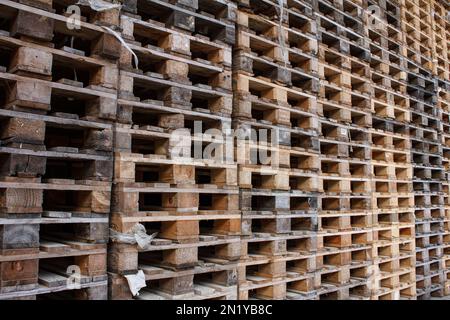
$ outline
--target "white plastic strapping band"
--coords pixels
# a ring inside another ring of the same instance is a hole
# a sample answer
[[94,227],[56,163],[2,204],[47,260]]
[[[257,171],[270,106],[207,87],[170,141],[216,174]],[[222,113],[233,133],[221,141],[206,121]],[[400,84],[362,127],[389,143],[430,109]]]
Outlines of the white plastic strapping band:
[[114,31],[111,28],[104,26],[101,27],[104,28],[106,30],[119,40],[124,47],[133,55],[136,68],[137,70],[138,66],[138,58],[137,56],[129,46],[118,33]]

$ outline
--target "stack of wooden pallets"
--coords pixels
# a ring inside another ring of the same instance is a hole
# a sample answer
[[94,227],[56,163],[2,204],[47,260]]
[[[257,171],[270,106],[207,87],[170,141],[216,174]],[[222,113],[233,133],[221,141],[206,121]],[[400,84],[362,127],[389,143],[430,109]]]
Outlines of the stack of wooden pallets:
[[240,255],[240,217],[238,204],[237,169],[233,159],[227,162],[219,148],[213,157],[203,158],[209,144],[221,142],[213,130],[221,132],[231,128],[232,94],[231,61],[236,5],[227,1],[125,1],[120,19],[121,35],[137,56],[138,66],[131,52],[122,47],[119,66],[118,117],[114,132],[114,154],[115,170],[111,224],[114,231],[127,234],[140,223],[148,234],[157,233],[151,244],[145,247],[113,241],[109,249],[110,295],[112,299],[133,298],[124,276],[142,270],[145,275],[146,286],[141,292],[140,299],[209,299],[216,298],[235,299],[237,291],[237,261]]
[[119,11],[115,10],[109,14],[100,14],[87,10],[82,13],[82,33],[71,30],[64,12],[65,4],[51,1],[1,1],[0,8],[2,21],[0,33],[1,53],[0,164],[0,298],[44,298],[70,297],[84,299],[105,299],[107,295],[106,260],[113,165],[112,158],[112,126],[116,115],[117,56],[118,43],[100,26],[118,23]]
[[323,270],[321,276],[321,299],[368,299],[371,295],[372,280],[374,276],[372,246],[374,227],[372,208],[372,202],[377,200],[371,198],[372,191],[371,170],[371,134],[368,129],[372,124],[371,101],[373,86],[370,76],[370,59],[369,44],[367,40],[366,14],[362,7],[362,3],[353,1],[326,1],[318,0],[313,2],[318,26],[317,35],[319,42],[319,71],[320,79],[319,102],[321,109],[320,161],[323,184],[323,191],[319,218],[322,243],[326,251],[321,258]]
[[438,265],[440,266],[443,279],[443,293],[440,289],[432,296],[450,295],[450,228],[449,221],[450,217],[449,206],[450,202],[449,193],[449,162],[450,156],[448,148],[449,144],[448,139],[449,129],[450,83],[449,79],[450,65],[450,54],[449,39],[450,35],[449,28],[450,24],[448,15],[450,8],[450,3],[443,1],[432,1],[431,6],[432,27],[433,59],[433,66],[432,70],[434,75],[437,80],[437,107],[439,116],[441,121],[441,125],[438,138],[442,148],[442,164],[444,167],[444,173],[441,177],[442,186],[439,190],[443,196],[444,212],[434,216],[435,220],[440,220],[438,224],[442,235],[442,257],[438,258],[442,261]]
[[238,162],[238,180],[240,191],[240,208],[242,212],[242,249],[238,272],[239,278],[239,297],[243,299],[255,298],[276,299],[304,299],[316,296],[317,283],[315,254],[318,250],[317,225],[318,193],[322,189],[319,176],[317,103],[318,77],[316,26],[311,7],[302,3],[280,4],[270,1],[241,1],[237,17],[236,40],[233,55],[234,102],[233,107],[233,129],[251,133],[251,139],[260,138],[246,142],[244,147],[237,146]]
[[445,178],[444,173],[440,135],[442,127],[442,116],[441,111],[438,107],[438,81],[434,74],[437,68],[434,58],[433,42],[432,2],[404,0],[400,2],[401,26],[404,36],[404,53],[406,62],[407,82],[407,93],[409,97],[411,114],[410,132],[411,154],[411,161],[413,165],[413,182],[416,224],[415,228],[416,240],[416,265],[417,293],[418,299],[427,299],[435,295],[442,296],[444,288],[443,260],[444,226],[445,209],[442,182]]
[[371,77],[373,82],[372,103],[372,178],[374,219],[375,223],[373,248],[375,272],[373,298],[378,299],[407,299],[414,298],[416,294],[415,285],[414,208],[414,196],[412,192],[412,171],[410,150],[411,144],[408,132],[411,115],[407,90],[406,60],[404,56],[403,35],[400,28],[400,11],[397,4],[391,1],[369,1],[366,9],[376,6],[382,14],[376,18],[368,16],[371,59]]

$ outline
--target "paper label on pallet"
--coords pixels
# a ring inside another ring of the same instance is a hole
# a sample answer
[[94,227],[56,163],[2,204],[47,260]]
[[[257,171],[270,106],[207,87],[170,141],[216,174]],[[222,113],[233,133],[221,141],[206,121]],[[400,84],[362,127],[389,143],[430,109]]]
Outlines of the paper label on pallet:
[[126,277],[131,292],[133,296],[139,295],[139,290],[145,287],[146,287],[145,276],[144,272],[142,270],[138,270],[137,274],[131,275],[125,275],[125,279]]

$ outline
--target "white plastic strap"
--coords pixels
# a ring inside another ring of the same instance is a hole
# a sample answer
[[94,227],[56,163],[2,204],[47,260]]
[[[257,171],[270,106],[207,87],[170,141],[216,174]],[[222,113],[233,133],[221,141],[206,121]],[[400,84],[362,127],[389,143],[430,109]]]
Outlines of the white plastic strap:
[[[70,47],[73,48],[74,42],[75,37],[73,35],[70,40]],[[76,69],[75,68],[73,69],[74,73],[74,80],[77,81],[78,81]]]
[[101,27],[104,28],[106,30],[119,40],[124,47],[133,55],[136,68],[138,68],[138,58],[137,56],[129,46],[118,33],[114,31],[111,28],[104,26]]

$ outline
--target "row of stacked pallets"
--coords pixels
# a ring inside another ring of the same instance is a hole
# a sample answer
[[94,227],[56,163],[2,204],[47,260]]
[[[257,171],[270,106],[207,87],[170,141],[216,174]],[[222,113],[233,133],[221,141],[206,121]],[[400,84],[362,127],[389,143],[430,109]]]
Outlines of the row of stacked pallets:
[[344,299],[366,300],[429,299],[450,294],[450,159],[449,2],[433,0],[135,0],[107,1],[43,0],[0,1],[0,299],[139,299],[143,300],[206,299],[280,299],[299,300]]
[[372,125],[372,144],[373,184],[375,216],[379,226],[378,233],[373,237],[380,243],[375,246],[378,257],[377,261],[376,298],[381,299],[410,299],[416,297],[415,274],[414,208],[413,175],[410,152],[411,142],[409,134],[411,129],[411,115],[410,100],[407,93],[406,63],[403,55],[404,45],[403,34],[400,29],[400,14],[397,3],[386,1],[368,1],[368,7],[373,6],[381,9],[379,19],[372,19],[369,24],[369,44],[371,56],[371,76],[373,84],[372,109],[373,116]]
[[0,140],[0,298],[48,298],[105,299],[107,295],[107,244],[113,170],[112,152],[117,90],[117,44],[100,25],[111,23],[110,15],[88,11],[85,15],[92,15],[91,19],[82,23],[84,33],[77,33],[67,28],[64,2],[32,1],[23,2],[1,1],[0,6],[1,25],[0,32],[1,77]]
[[441,43],[434,41],[434,29],[433,18],[437,17],[440,4],[436,1],[416,1],[404,0],[400,3],[401,28],[403,32],[405,45],[403,54],[405,58],[407,78],[407,91],[411,113],[410,135],[411,161],[413,169],[413,180],[416,246],[416,283],[418,299],[428,299],[433,296],[443,296],[445,286],[443,252],[445,242],[448,242],[448,230],[445,225],[446,216],[445,205],[446,198],[444,193],[445,175],[443,164],[443,150],[441,140],[443,125],[442,111],[438,105],[438,95],[441,90],[447,90],[446,85],[442,88],[439,79],[442,74],[439,70],[440,66],[434,49]]
[[180,1],[174,4],[161,1],[125,1],[120,19],[121,35],[137,56],[138,66],[130,51],[121,50],[117,120],[115,125],[114,158],[115,167],[111,224],[114,231],[128,234],[139,222],[148,234],[156,233],[156,237],[145,247],[115,242],[109,248],[110,295],[111,299],[129,299],[133,297],[124,275],[135,274],[139,269],[144,272],[146,284],[138,298],[143,300],[166,299],[237,299],[237,263],[240,253],[240,235],[239,192],[237,184],[237,169],[235,163],[222,157],[223,152],[218,147],[216,157],[203,158],[210,143],[220,143],[216,133],[231,129],[232,81],[231,73],[236,11],[236,5],[227,1]]
[[[430,8],[431,22],[432,32],[428,34],[431,38],[433,54],[433,63],[432,72],[437,81],[435,104],[438,110],[441,125],[438,132],[438,137],[440,145],[439,150],[442,156],[442,161],[441,166],[443,169],[440,179],[442,186],[439,190],[442,197],[442,202],[444,206],[443,212],[439,216],[437,225],[439,225],[439,231],[442,238],[441,247],[438,252],[436,267],[430,268],[430,272],[435,272],[436,276],[432,284],[438,288],[431,292],[427,292],[422,296],[427,299],[430,295],[438,297],[450,295],[450,223],[450,213],[448,210],[450,202],[449,193],[449,162],[448,145],[449,123],[450,85],[449,77],[450,67],[450,43],[448,39],[450,33],[448,29],[450,25],[449,16],[450,4],[447,2],[433,1]],[[434,231],[438,228],[434,226]]]
[[[243,160],[238,162],[238,182],[240,191],[241,233],[243,239],[238,272],[239,284],[239,298],[246,299],[258,298],[269,299],[307,299],[317,295],[315,290],[321,281],[316,258],[321,249],[317,225],[320,186],[317,103],[318,81],[317,42],[314,36],[316,27],[311,8],[308,4],[297,2],[281,9],[278,4],[268,1],[252,1],[240,3],[237,16],[236,41],[233,53],[233,82],[234,88],[233,120],[235,129],[250,130],[260,139],[251,143]],[[262,138],[267,131],[267,141]]]

